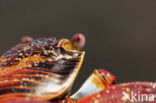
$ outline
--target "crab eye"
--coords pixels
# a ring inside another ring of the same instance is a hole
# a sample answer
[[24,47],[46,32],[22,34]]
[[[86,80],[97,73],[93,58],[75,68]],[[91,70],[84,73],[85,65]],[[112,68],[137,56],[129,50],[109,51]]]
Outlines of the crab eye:
[[79,35],[76,39],[77,42],[80,42],[80,38]]
[[85,44],[85,36],[83,34],[79,33],[78,33],[74,35],[73,40],[81,47],[79,48],[83,48]]

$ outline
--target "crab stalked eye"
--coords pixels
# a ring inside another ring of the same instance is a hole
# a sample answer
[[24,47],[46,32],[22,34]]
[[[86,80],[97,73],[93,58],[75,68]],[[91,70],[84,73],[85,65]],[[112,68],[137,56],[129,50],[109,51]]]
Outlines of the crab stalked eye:
[[82,50],[85,44],[85,36],[82,34],[80,33],[78,33],[74,35],[71,40],[66,39],[62,39],[57,42],[57,46],[62,46],[64,48],[68,50],[78,50],[76,51]]
[[84,47],[85,43],[85,36],[83,34],[79,33],[78,33],[74,35],[72,39],[72,40],[75,44],[76,45],[81,48],[79,49],[81,49]]
[[80,37],[77,37],[76,40],[78,42],[80,42]]

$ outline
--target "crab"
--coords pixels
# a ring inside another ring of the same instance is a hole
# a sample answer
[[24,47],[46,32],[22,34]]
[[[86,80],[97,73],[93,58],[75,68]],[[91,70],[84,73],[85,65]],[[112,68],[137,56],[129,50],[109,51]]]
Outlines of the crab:
[[[72,95],[70,93],[72,86],[79,71],[81,67],[85,53],[86,52],[82,51],[85,44],[85,36],[80,33],[76,33],[71,40],[67,39],[61,39],[57,41],[55,37],[49,38],[40,38],[35,40],[30,37],[26,37],[22,38],[22,42],[17,45],[0,57],[0,103],[140,103],[142,102],[155,103],[156,87],[156,82],[130,82],[126,83],[114,84],[116,77],[112,74],[106,70],[102,69],[95,69],[91,75],[88,78],[77,92]],[[141,94],[145,94],[149,96],[141,99]],[[130,93],[140,93],[134,96]]]

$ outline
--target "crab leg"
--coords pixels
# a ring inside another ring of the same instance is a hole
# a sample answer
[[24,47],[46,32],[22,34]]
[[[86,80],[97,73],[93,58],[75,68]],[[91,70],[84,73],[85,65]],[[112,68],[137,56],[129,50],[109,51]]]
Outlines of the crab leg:
[[85,97],[78,100],[77,103],[156,103],[156,83],[152,82],[130,82],[126,83],[123,83],[111,86],[110,88],[107,88],[101,91]]
[[98,69],[100,70],[95,69],[94,71],[90,76],[84,83],[81,87],[75,94],[70,97],[75,100],[76,100],[85,96],[87,96],[91,94],[95,93],[104,89],[107,88],[112,85],[112,84],[116,79],[114,75],[113,75],[109,72],[103,69]]

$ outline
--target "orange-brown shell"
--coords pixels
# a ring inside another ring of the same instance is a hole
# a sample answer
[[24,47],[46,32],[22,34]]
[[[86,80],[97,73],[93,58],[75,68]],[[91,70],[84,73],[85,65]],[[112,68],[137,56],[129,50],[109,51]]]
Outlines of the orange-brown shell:
[[0,59],[0,101],[4,100],[9,97],[14,98],[22,98],[29,99],[50,100],[60,98],[67,94],[70,89],[82,63],[84,55],[84,52],[81,52],[72,50],[68,50],[61,46],[57,45],[58,43],[55,38],[43,38],[35,40],[29,41],[28,42],[24,40],[24,42],[19,44],[15,47],[14,47],[4,54]]

